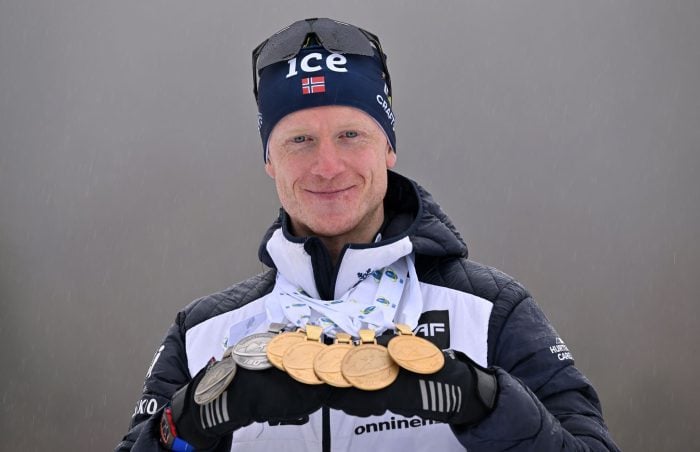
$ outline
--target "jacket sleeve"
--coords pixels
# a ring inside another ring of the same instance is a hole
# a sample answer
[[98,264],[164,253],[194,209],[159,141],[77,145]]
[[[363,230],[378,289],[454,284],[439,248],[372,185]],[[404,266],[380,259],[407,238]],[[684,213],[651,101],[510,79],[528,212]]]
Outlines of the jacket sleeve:
[[455,430],[457,437],[470,451],[535,451],[542,452],[568,450],[575,451],[618,451],[619,449],[612,440],[603,419],[598,397],[590,382],[574,365],[573,357],[542,311],[522,286],[513,281],[502,289],[492,311],[489,327],[489,365],[497,368],[499,390],[494,411],[478,425],[462,431]]
[[141,398],[137,402],[132,415],[129,430],[114,451],[164,451],[159,441],[159,422],[162,411],[176,390],[185,385],[190,380],[185,350],[183,328],[185,314],[181,311],[176,318],[175,322],[170,326],[162,343],[156,351],[150,366],[147,371]]
[[[161,414],[175,392],[190,381],[191,377],[188,369],[185,345],[185,321],[186,315],[184,311],[179,313],[173,325],[170,326],[162,343],[156,351],[150,366],[147,372],[142,394],[134,409],[128,432],[117,446],[115,452],[131,451],[136,452],[146,452],[165,451],[160,442],[160,435],[159,431]],[[215,451],[230,451],[230,438],[220,442]]]

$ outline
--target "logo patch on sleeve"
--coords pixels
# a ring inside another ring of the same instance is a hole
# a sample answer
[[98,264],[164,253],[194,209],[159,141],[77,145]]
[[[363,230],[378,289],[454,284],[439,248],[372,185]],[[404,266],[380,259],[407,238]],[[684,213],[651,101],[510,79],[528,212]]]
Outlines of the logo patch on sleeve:
[[422,313],[418,321],[418,324],[414,330],[415,335],[426,339],[430,341],[438,347],[443,350],[450,348],[449,310],[435,310]]
[[567,360],[573,360],[574,359],[572,354],[564,342],[560,337],[556,337],[555,344],[549,347],[550,353],[557,356],[558,360],[562,361]]
[[154,367],[160,356],[165,347],[165,344],[162,344],[155,353],[151,363],[147,371],[146,375],[146,379],[150,378]]

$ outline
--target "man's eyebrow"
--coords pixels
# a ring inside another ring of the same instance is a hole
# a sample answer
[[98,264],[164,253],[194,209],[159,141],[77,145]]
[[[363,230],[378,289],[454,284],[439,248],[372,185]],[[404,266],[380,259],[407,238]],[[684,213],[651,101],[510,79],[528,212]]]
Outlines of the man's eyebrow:
[[292,136],[308,134],[309,132],[309,127],[298,126],[293,128],[287,129],[283,129],[279,131],[280,135],[288,136],[292,135]]
[[368,129],[369,127],[368,125],[361,123],[355,122],[351,122],[349,123],[345,123],[340,125],[338,128],[343,129]]
[[370,124],[364,122],[358,121],[349,120],[348,122],[343,122],[338,124],[334,129],[340,131],[351,130],[358,130],[366,132],[369,132],[372,128]]
[[[356,130],[368,131],[371,127],[367,124],[361,122],[353,121],[349,121],[338,125],[333,129],[340,131],[351,129]],[[280,135],[287,136],[303,135],[311,133],[312,125],[307,126],[296,126],[292,128],[288,129],[283,129],[279,131]]]

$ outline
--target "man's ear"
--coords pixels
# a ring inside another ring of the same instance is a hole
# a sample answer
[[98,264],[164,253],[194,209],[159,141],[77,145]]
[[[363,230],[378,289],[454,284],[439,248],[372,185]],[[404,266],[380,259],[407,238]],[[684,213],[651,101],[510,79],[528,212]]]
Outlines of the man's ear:
[[397,157],[396,152],[392,149],[390,145],[387,145],[386,163],[387,169],[391,169],[395,166],[397,159]]
[[265,164],[265,169],[266,173],[272,178],[275,179],[275,169],[273,164],[272,163],[270,158],[268,156],[268,160]]

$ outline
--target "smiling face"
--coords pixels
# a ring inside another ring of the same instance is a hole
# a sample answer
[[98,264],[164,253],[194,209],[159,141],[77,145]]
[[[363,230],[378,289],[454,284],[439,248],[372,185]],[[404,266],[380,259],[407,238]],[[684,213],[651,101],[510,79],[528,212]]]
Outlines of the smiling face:
[[383,131],[371,117],[359,109],[342,106],[326,106],[295,111],[278,122],[271,134],[269,142],[269,159],[265,167],[267,173],[274,179],[281,204],[291,219],[294,235],[299,236],[318,235],[329,248],[338,250],[346,243],[369,243],[381,226],[384,217],[383,202],[387,187],[387,169],[393,167],[396,161],[396,155],[389,145]]

